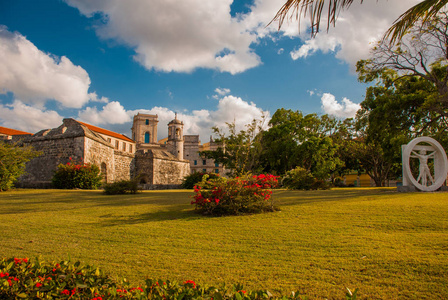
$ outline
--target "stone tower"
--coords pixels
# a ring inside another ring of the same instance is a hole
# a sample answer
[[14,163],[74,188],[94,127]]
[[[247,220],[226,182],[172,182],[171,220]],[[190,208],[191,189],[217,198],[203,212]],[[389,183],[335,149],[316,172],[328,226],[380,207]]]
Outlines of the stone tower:
[[136,143],[138,148],[143,148],[147,145],[156,144],[157,142],[157,129],[158,117],[157,115],[143,114],[138,113],[138,114],[134,116],[132,129],[132,138]]
[[183,156],[184,141],[183,134],[183,122],[177,119],[177,112],[175,115],[175,119],[171,121],[168,125],[168,133],[167,150],[177,157],[177,159],[182,160],[184,159]]

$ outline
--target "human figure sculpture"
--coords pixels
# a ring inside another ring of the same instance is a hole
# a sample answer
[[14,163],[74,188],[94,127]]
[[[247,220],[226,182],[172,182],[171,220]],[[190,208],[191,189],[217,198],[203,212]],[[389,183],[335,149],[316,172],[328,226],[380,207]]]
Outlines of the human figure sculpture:
[[[408,192],[416,189],[421,191],[430,192],[436,191],[443,186],[447,178],[448,170],[448,160],[444,149],[435,139],[428,137],[418,137],[409,142],[407,145],[402,145],[402,155],[403,179],[402,186],[397,187],[399,191]],[[413,176],[410,162],[411,158],[419,159],[419,173],[417,179]],[[428,167],[428,161],[433,158],[433,167]]]
[[418,182],[422,182],[420,183],[424,186],[428,186],[428,180],[429,178],[430,185],[434,184],[434,178],[433,178],[430,170],[428,164],[428,159],[433,158],[434,158],[435,154],[435,151],[433,151],[429,154],[427,154],[426,150],[422,149],[419,154],[417,151],[412,151],[410,157],[413,158],[418,158],[419,160],[419,174],[417,179],[415,180]]

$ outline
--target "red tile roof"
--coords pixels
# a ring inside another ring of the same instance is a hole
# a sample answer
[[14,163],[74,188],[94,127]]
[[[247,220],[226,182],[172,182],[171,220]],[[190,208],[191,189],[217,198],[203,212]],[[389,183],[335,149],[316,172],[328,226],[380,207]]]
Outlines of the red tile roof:
[[0,134],[11,135],[11,136],[16,135],[32,135],[32,133],[30,133],[18,130],[8,128],[0,126]]
[[136,142],[129,138],[124,135],[111,131],[98,127],[91,125],[80,121],[76,121],[79,123],[85,126],[91,130],[98,133],[110,136],[116,138],[124,140],[130,142],[134,143]]

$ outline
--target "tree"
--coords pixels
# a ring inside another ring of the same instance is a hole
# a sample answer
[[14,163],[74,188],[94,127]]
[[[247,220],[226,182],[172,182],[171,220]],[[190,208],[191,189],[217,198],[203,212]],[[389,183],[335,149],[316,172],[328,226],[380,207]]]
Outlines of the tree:
[[41,153],[33,150],[31,146],[21,147],[16,145],[10,144],[4,142],[0,142],[0,191],[5,191],[10,189],[14,186],[14,182],[25,172],[25,164],[31,159],[40,155]]
[[246,130],[237,131],[235,123],[226,123],[227,125],[228,133],[218,127],[214,127],[213,130],[218,137],[215,141],[222,146],[213,151],[203,151],[199,153],[208,159],[214,159],[215,163],[219,163],[224,165],[229,170],[231,175],[241,175],[252,172],[253,173],[258,173],[261,168],[259,161],[262,149],[261,139],[266,116],[262,116],[260,120],[254,119],[250,124],[246,125]]
[[[396,45],[391,45],[384,42],[379,42],[377,46],[373,48],[371,58],[367,60],[362,60],[357,63],[357,71],[359,75],[359,80],[363,82],[381,81],[390,86],[393,83],[387,83],[384,76],[387,76],[389,81],[396,81],[404,77],[413,77],[420,78],[424,81],[426,85],[431,85],[436,92],[426,99],[422,105],[426,110],[437,113],[441,116],[448,117],[448,75],[447,71],[448,65],[448,17],[447,13],[439,13],[437,16],[430,19],[425,22],[416,24],[410,31],[402,42]],[[394,72],[393,78],[387,73]],[[424,89],[430,88],[429,86]]]
[[[448,146],[447,132],[448,128],[448,118],[442,114],[438,114],[437,110],[428,109],[428,100],[438,98],[439,92],[433,81],[428,80],[424,77],[414,76],[399,76],[396,70],[382,69],[377,75],[379,79],[375,85],[367,88],[365,100],[361,104],[361,108],[357,114],[357,120],[358,130],[362,139],[353,141],[351,152],[355,153],[360,165],[371,177],[377,185],[383,185],[386,180],[399,176],[401,172],[401,145],[408,143],[413,138],[424,135],[433,137],[440,141],[443,145]],[[443,72],[430,72],[444,76]]]
[[336,155],[338,147],[330,136],[334,133],[337,127],[338,121],[326,115],[320,117],[315,114],[304,115],[299,111],[286,110],[282,108],[277,110],[274,114],[270,122],[270,129],[264,133],[262,142],[264,151],[262,159],[265,171],[273,173],[282,174],[299,166],[304,168],[309,171],[316,177],[320,179],[327,179],[338,167],[342,165],[342,161]]
[[[300,18],[309,14],[311,25],[311,33],[313,37],[319,32],[322,13],[326,3],[328,7],[327,22],[327,32],[331,24],[335,25],[338,16],[341,10],[348,9],[355,0],[287,0],[277,13],[272,21],[279,21],[279,31],[286,18],[290,15],[295,16],[300,22]],[[388,30],[383,39],[390,38],[391,44],[401,40],[408,30],[419,20],[425,21],[435,16],[448,4],[448,0],[424,0],[410,8],[399,17]],[[363,4],[363,0],[359,1]]]

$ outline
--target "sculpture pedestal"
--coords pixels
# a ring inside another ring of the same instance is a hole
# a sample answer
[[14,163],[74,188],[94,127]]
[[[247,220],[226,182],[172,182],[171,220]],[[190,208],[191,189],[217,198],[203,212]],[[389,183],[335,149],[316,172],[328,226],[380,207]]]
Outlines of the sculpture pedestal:
[[398,186],[397,189],[398,192],[405,193],[411,192],[415,192],[418,190],[413,186]]

